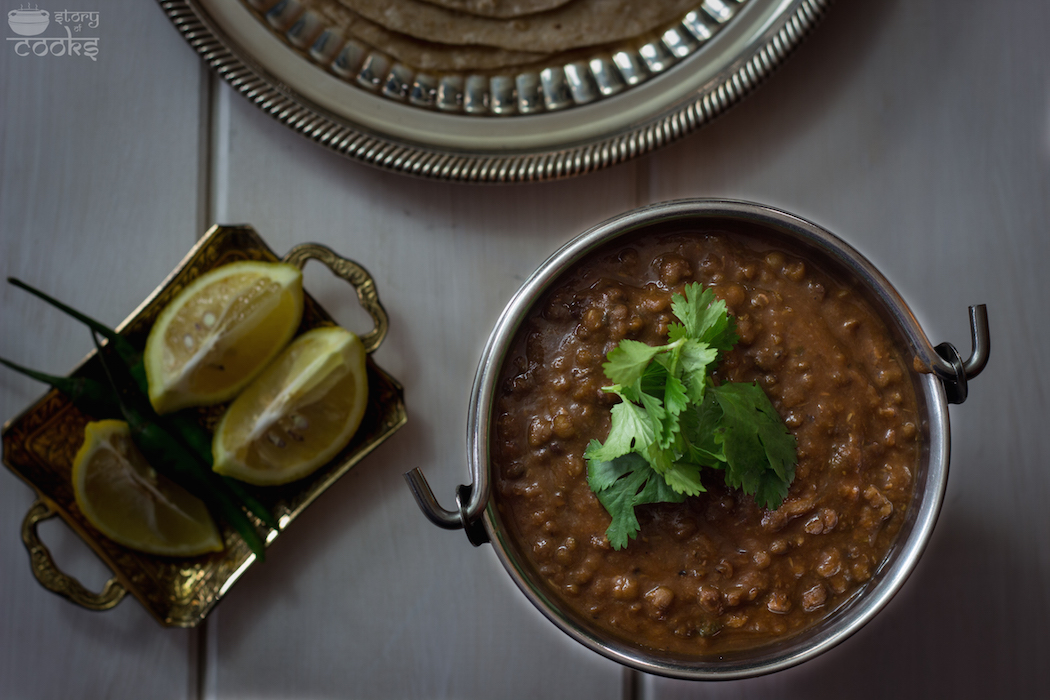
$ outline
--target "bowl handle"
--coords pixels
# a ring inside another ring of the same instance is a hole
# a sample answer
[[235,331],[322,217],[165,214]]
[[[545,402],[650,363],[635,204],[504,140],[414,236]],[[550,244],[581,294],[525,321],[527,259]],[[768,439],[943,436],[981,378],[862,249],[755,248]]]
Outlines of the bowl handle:
[[37,500],[30,509],[25,517],[22,527],[22,540],[30,556],[30,566],[35,577],[45,588],[87,609],[98,611],[107,610],[117,605],[127,593],[127,589],[115,578],[108,580],[100,593],[95,594],[89,591],[75,579],[60,571],[55,564],[49,551],[40,539],[37,530],[38,523],[54,516],[58,513],[42,500]]
[[986,304],[969,306],[972,347],[971,355],[965,362],[958,350],[950,343],[942,343],[933,348],[934,353],[931,357],[930,368],[941,380],[944,385],[948,402],[954,404],[963,403],[968,396],[968,380],[973,379],[984,369],[988,362],[990,351],[990,335]]
[[444,529],[463,529],[472,545],[479,546],[490,541],[480,516],[485,509],[485,490],[476,490],[474,484],[459,486],[456,493],[457,510],[453,511],[444,508],[438,502],[421,470],[417,467],[405,473],[404,477],[412,492],[420,509],[432,523]]
[[340,256],[326,246],[313,243],[305,243],[293,247],[285,256],[283,260],[302,269],[308,260],[315,259],[327,266],[335,275],[347,281],[355,290],[361,305],[374,321],[375,325],[372,330],[360,337],[367,353],[369,354],[379,347],[388,331],[389,326],[388,315],[378,298],[374,279],[362,266],[355,262]]

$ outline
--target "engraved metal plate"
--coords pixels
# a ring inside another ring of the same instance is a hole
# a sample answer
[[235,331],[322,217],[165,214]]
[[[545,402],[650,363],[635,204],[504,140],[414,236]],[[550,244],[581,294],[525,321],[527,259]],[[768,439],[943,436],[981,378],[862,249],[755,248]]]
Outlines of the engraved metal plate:
[[619,163],[674,141],[723,113],[769,75],[817,22],[831,0],[698,0],[697,8],[642,45],[604,51],[589,58],[518,74],[432,74],[398,63],[377,49],[336,36],[292,0],[197,0],[159,0],[162,7],[186,39],[231,86],[282,123],[337,152],[383,168],[438,179],[474,182],[541,181],[576,175]]

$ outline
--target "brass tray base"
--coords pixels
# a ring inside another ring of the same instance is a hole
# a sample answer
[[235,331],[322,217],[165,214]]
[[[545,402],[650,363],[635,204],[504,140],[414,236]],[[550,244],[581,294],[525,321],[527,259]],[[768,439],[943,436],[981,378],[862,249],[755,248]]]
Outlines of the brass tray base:
[[[71,482],[72,463],[89,419],[61,393],[53,389],[2,428],[3,463],[34,490],[38,498],[24,518],[22,533],[34,575],[48,589],[84,607],[95,610],[111,609],[130,591],[163,626],[192,627],[200,623],[256,559],[236,531],[223,529],[224,552],[184,559],[155,556],[124,548],[99,533],[77,509]],[[271,509],[280,526],[273,530],[256,521],[268,545],[312,502],[347,471],[407,422],[402,386],[373,362],[371,355],[385,337],[388,317],[380,304],[372,277],[359,265],[317,244],[303,244],[292,249],[283,259],[302,268],[309,259],[317,259],[353,286],[360,302],[375,322],[375,327],[361,337],[368,353],[369,405],[360,428],[348,446],[329,463],[306,478],[283,486],[252,489],[257,498]],[[213,226],[166,280],[117,330],[143,343],[156,316],[178,291],[205,271],[234,260],[280,260],[252,228],[247,226]],[[58,514],[102,559],[115,574],[100,593],[93,593],[58,569],[37,534],[37,523]],[[304,294],[304,313],[299,332],[335,322],[309,294]],[[210,428],[219,420],[223,406],[200,410],[201,423]],[[94,351],[72,373],[76,374],[100,372]]]

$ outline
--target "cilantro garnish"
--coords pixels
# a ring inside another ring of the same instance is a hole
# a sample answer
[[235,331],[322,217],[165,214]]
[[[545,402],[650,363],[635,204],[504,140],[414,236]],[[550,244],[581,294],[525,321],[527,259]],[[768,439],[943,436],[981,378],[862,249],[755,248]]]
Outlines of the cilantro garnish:
[[611,428],[605,443],[593,439],[584,454],[588,462],[588,484],[613,519],[605,535],[614,549],[623,549],[640,529],[634,510],[637,505],[662,502],[681,502],[706,490],[700,480],[703,467],[723,470],[725,483],[755,497],[757,503],[773,510],[780,506],[794,477],[797,459],[795,439],[788,431],[763,390],[757,384],[737,383],[714,384],[711,374],[721,356],[739,341],[734,320],[728,313],[725,302],[717,299],[712,291],[695,282],[672,297],[672,310],[680,322],[669,326],[668,343],[658,347],[625,338],[609,353],[603,366],[607,378],[614,383],[604,389],[622,399],[611,410]]

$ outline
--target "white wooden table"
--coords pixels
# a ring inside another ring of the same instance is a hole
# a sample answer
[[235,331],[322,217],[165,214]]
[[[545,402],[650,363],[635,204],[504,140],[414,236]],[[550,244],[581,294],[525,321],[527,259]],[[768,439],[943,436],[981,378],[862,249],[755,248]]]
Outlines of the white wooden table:
[[[0,47],[0,271],[37,283],[115,325],[160,282],[210,223],[252,223],[278,253],[301,241],[321,241],[372,271],[392,324],[376,360],[404,384],[410,423],[308,509],[197,631],[163,629],[131,598],[105,614],[80,610],[35,583],[18,532],[33,493],[7,470],[0,470],[0,698],[544,698],[929,698],[1044,697],[1050,684],[1050,471],[1045,446],[1050,380],[1042,364],[1050,344],[1050,234],[1050,4],[1037,0],[996,4],[967,0],[838,2],[815,32],[769,82],[711,126],[650,156],[582,178],[540,185],[483,187],[443,184],[376,170],[330,153],[270,119],[211,75],[154,3],[87,0],[73,8],[100,12],[98,60],[14,55],[9,42]],[[464,446],[469,389],[483,342],[504,304],[530,271],[571,236],[629,207],[683,196],[721,196],[764,202],[800,214],[840,234],[873,260],[906,297],[934,342],[950,341],[969,351],[966,305],[987,302],[993,333],[992,360],[965,404],[951,408],[953,452],[949,490],[935,535],[914,575],[885,611],[855,636],[817,660],[770,677],[711,685],[634,675],[567,639],[518,594],[487,546],[474,550],[461,533],[436,530],[420,515],[400,474],[419,465],[445,502],[466,476]],[[0,355],[58,374],[86,355],[90,341],[80,327],[8,285],[0,285]],[[110,576],[105,568],[64,525],[51,521],[40,529],[60,566],[96,590]],[[366,322],[341,287],[315,270],[306,284],[349,327]],[[0,372],[0,419],[10,418],[42,393],[41,385]]]

